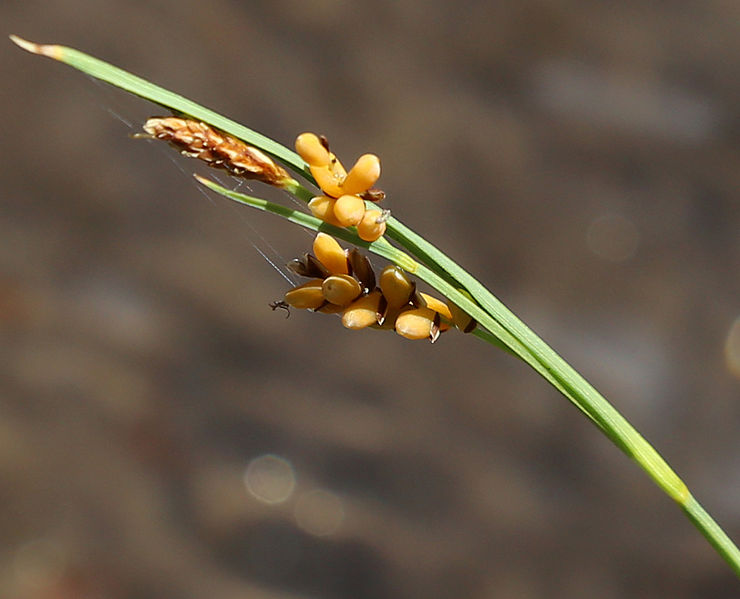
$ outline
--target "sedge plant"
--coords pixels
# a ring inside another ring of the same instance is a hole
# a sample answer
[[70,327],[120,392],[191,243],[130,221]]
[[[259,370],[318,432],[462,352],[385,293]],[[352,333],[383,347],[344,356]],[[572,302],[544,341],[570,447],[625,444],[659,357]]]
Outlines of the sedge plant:
[[[29,52],[55,59],[89,75],[161,106],[174,114],[173,118],[200,132],[192,135],[217,136],[216,142],[194,149],[187,145],[187,138],[178,145],[173,131],[165,135],[150,122],[146,131],[150,136],[166,139],[187,153],[240,175],[258,179],[286,190],[298,199],[309,203],[317,196],[312,187],[320,188],[329,202],[338,201],[342,182],[352,178],[349,191],[361,198],[366,205],[360,216],[370,215],[371,222],[381,230],[380,235],[364,234],[357,217],[343,222],[313,209],[311,214],[228,189],[207,178],[196,177],[200,184],[236,202],[274,214],[290,222],[367,250],[384,258],[400,269],[425,282],[447,299],[450,305],[477,322],[472,334],[522,360],[578,408],[593,424],[642,469],[680,508],[716,551],[740,578],[740,550],[692,494],[685,484],[663,458],[625,418],[583,377],[467,271],[409,227],[376,207],[372,191],[345,172],[338,173],[339,188],[334,189],[324,170],[334,168],[318,146],[298,143],[299,154],[269,138],[194,102],[114,66],[74,49],[57,45],[39,45],[11,35],[12,41]],[[234,166],[228,159],[235,152],[243,161]],[[452,320],[446,311],[442,320]],[[333,156],[323,144],[332,161]]]

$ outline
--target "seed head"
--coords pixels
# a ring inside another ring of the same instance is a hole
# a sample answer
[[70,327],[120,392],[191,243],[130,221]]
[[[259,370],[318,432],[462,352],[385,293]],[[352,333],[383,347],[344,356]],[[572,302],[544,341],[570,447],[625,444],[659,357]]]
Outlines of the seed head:
[[184,155],[202,160],[214,167],[226,170],[233,175],[262,182],[282,188],[288,186],[293,180],[287,172],[265,153],[236,138],[215,129],[208,124],[190,119],[177,117],[151,117],[142,128],[151,137],[169,142]]
[[400,335],[409,339],[427,339],[434,343],[441,333],[451,328],[453,315],[446,303],[434,297],[416,290],[416,284],[397,266],[389,264],[377,278],[368,258],[355,248],[350,251],[344,250],[334,238],[324,233],[317,233],[312,249],[316,255],[306,254],[290,262],[289,267],[292,271],[311,280],[288,291],[282,299],[270,305],[287,306],[331,314],[341,314],[343,326],[350,329],[376,328],[396,331]]
[[343,227],[356,226],[358,234],[363,240],[371,242],[378,240],[385,232],[389,213],[384,210],[382,215],[366,210],[364,201],[375,202],[382,201],[385,196],[384,192],[373,187],[380,175],[380,160],[375,154],[363,154],[348,172],[330,148],[325,137],[308,132],[299,135],[295,143],[296,150],[308,167],[323,195],[311,200],[309,207],[314,216],[326,222]]

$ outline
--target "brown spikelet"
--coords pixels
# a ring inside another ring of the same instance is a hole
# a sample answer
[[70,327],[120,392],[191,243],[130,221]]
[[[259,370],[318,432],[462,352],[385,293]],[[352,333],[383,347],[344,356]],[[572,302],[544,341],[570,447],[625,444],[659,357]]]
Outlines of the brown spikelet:
[[166,141],[178,149],[185,156],[201,159],[213,167],[226,170],[233,175],[256,180],[279,187],[284,187],[292,181],[290,175],[269,156],[256,148],[227,134],[221,132],[202,122],[178,117],[153,117],[148,119],[143,128],[149,136]]

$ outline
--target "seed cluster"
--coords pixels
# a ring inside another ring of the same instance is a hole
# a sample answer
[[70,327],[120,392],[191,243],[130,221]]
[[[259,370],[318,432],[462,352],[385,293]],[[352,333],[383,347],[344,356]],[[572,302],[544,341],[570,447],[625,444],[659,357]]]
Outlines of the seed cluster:
[[[332,236],[318,232],[313,245],[314,255],[308,253],[288,265],[294,272],[311,280],[288,291],[282,301],[274,302],[271,307],[307,309],[319,312],[341,314],[343,326],[352,329],[374,328],[391,329],[408,339],[429,339],[433,342],[453,325],[465,332],[473,331],[476,322],[453,304],[417,291],[416,286],[400,268],[390,264],[377,277],[368,259],[355,248],[350,251],[343,249]],[[312,213],[323,221],[342,227],[356,226],[359,237],[367,242],[377,241],[385,232],[389,211],[366,206],[366,202],[375,203],[384,199],[385,193],[373,187],[380,175],[380,159],[372,154],[362,155],[348,172],[330,150],[326,139],[311,133],[303,133],[296,139],[296,150],[308,165],[311,173],[324,194],[313,198],[308,205]],[[186,156],[203,160],[211,166],[248,179],[256,179],[277,187],[288,187],[295,182],[286,171],[264,152],[202,122],[182,117],[151,117],[143,127],[147,137],[165,140]]]
[[341,315],[342,323],[348,329],[361,329],[369,327],[384,329],[393,329],[400,335],[409,339],[428,339],[435,342],[440,334],[452,326],[453,314],[446,303],[427,294],[417,291],[416,286],[401,269],[393,265],[387,266],[377,278],[368,258],[356,249],[344,250],[330,234],[318,233],[313,244],[313,254],[307,254],[290,262],[287,266],[300,276],[309,277],[309,281],[293,288],[286,293],[282,302],[276,302],[273,306],[287,306],[319,312]]
[[313,133],[303,133],[297,137],[295,146],[298,153],[308,165],[311,173],[324,195],[315,197],[307,204],[314,215],[324,221],[342,227],[356,226],[358,235],[363,240],[372,242],[378,239],[385,233],[386,223],[389,213],[373,208],[368,210],[364,201],[377,202],[383,199],[385,195],[382,191],[373,188],[380,175],[380,160],[375,154],[363,154],[348,172],[330,149],[326,138],[320,137]]
[[279,187],[283,187],[294,181],[289,174],[271,158],[263,152],[234,137],[219,131],[203,122],[179,117],[153,117],[148,119],[143,128],[149,137],[167,141],[180,151],[183,155],[203,160],[213,167],[223,169],[234,175],[249,179],[259,180],[265,183]]

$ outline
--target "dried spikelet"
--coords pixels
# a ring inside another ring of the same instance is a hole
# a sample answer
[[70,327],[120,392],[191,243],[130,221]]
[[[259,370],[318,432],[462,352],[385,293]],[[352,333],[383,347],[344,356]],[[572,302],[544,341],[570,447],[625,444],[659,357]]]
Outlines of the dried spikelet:
[[176,117],[153,117],[148,119],[143,128],[149,136],[166,141],[178,149],[184,155],[202,160],[216,168],[221,168],[236,176],[258,180],[277,187],[286,187],[292,180],[289,174],[270,157],[258,149],[213,128],[205,123],[189,119]]

